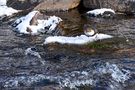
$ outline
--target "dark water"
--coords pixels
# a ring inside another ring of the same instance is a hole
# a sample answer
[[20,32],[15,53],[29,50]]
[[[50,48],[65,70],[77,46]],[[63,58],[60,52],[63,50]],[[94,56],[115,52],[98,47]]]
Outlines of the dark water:
[[[64,27],[63,31],[65,36],[75,36],[83,34],[82,28],[84,24],[89,24],[97,28],[98,32],[108,34],[114,36],[114,38],[110,39],[97,41],[93,43],[89,43],[88,45],[66,45],[56,44],[42,45],[46,36],[44,34],[36,36],[21,36],[15,33],[7,22],[2,22],[0,28],[0,89],[20,89],[50,90],[67,90],[71,89],[76,90],[76,89],[83,90],[134,90],[135,80],[135,35],[135,17],[131,16],[117,15],[114,19],[92,18],[88,17],[83,14],[80,14],[77,10],[73,10],[68,12],[55,13],[55,14],[63,19]],[[31,47],[33,51],[35,51],[34,55],[30,53],[26,54],[26,53]],[[46,13],[49,15],[53,15],[54,13]]]

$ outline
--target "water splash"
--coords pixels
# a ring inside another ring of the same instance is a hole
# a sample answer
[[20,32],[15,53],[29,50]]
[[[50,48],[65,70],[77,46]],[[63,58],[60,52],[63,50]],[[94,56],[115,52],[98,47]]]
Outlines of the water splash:
[[110,74],[113,79],[118,82],[124,83],[126,80],[130,79],[130,71],[124,69],[120,70],[116,64],[111,64],[107,62],[105,66],[103,66],[100,68],[98,68],[99,73],[102,74]]
[[[130,79],[130,72],[126,70],[122,69],[121,69],[115,64],[106,63],[106,64],[95,67],[97,68],[91,69],[90,67],[85,70],[78,71],[66,72],[61,74],[53,75],[38,74],[31,76],[18,76],[6,79],[2,81],[1,79],[0,82],[1,84],[2,82],[4,86],[2,87],[17,87],[22,85],[25,86],[31,86],[35,83],[41,83],[42,81],[49,80],[49,82],[53,82],[58,84],[60,88],[64,88],[66,87],[72,89],[76,89],[81,86],[94,86],[94,87],[98,86],[98,85],[102,87],[102,84],[99,82],[103,81],[102,82],[107,84],[107,90],[115,90],[121,87],[121,83],[123,83],[129,79]],[[110,75],[110,77],[109,79],[104,75]],[[105,80],[101,79],[104,78],[105,78]]]
[[25,55],[31,55],[36,57],[41,58],[40,54],[37,52],[31,49],[34,49],[32,48],[27,48],[25,51]]
[[71,89],[76,88],[80,86],[82,86],[89,85],[87,86],[95,84],[94,83],[94,82],[92,78],[91,78],[88,72],[84,71],[76,71],[69,73],[65,74],[64,78],[63,76],[62,79],[59,83],[61,88],[62,87],[66,87],[71,88]]

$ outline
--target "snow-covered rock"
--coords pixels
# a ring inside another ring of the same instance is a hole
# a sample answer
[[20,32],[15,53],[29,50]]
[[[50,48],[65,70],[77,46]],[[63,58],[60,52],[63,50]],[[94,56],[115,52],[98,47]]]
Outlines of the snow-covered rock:
[[[46,27],[48,30],[47,31],[48,33],[53,31],[54,29],[55,31],[56,26],[63,20],[60,18],[55,16],[51,16],[47,19],[45,20],[35,19],[37,21],[37,25],[31,25],[30,23],[33,17],[34,18],[34,16],[38,13],[40,12],[38,11],[33,11],[31,12],[27,15],[16,20],[13,24],[14,28],[15,26],[15,31],[16,31],[23,34],[30,34],[35,35],[39,34],[40,31],[44,31]],[[27,30],[30,29],[30,31]]]
[[0,6],[6,6],[7,0],[0,0]]
[[115,11],[111,9],[106,8],[102,8],[100,9],[95,9],[87,12],[87,14],[95,16],[101,16],[105,14],[112,15],[110,14],[115,14]]
[[7,1],[5,0],[0,0],[0,17],[5,16],[9,16],[13,14],[18,12],[18,10],[13,9],[13,8],[6,6]]
[[44,44],[55,43],[55,42],[63,44],[76,44],[80,45],[85,44],[91,42],[92,42],[103,39],[112,38],[113,36],[105,34],[95,34],[95,35],[91,37],[85,36],[87,35],[82,35],[74,37],[70,37],[60,36],[51,36],[45,39],[45,40]]
[[83,6],[86,8],[92,9],[104,7],[102,8],[110,8],[118,12],[125,14],[134,14],[135,12],[135,6],[134,8],[135,4],[135,0],[82,0]]
[[9,16],[13,14],[18,12],[18,11],[10,7],[4,6],[0,6],[0,16],[5,16],[3,15],[8,16]]

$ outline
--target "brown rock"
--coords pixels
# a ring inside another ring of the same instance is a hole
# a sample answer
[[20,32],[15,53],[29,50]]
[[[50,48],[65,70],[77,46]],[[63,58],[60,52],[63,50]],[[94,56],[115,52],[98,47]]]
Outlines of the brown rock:
[[135,1],[133,0],[83,0],[83,3],[84,7],[92,9],[99,8],[110,8],[115,10],[116,11],[124,13],[134,13],[135,11]]
[[34,10],[38,10],[49,11],[65,11],[71,9],[72,9],[78,6],[80,2],[80,0],[43,0],[43,2],[42,2],[34,8],[36,9]]
[[7,6],[10,6],[16,9],[23,10],[30,8],[36,7],[35,8],[35,10],[39,10],[50,11],[63,11],[71,9],[76,7],[80,4],[80,0],[8,0],[7,4],[9,5]]

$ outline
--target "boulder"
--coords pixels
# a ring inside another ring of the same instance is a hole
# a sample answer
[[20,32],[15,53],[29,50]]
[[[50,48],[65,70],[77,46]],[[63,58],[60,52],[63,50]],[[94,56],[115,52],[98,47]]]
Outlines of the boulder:
[[76,7],[80,4],[80,0],[43,0],[42,2],[37,5],[34,9],[37,10],[50,11],[64,11],[72,9]]
[[30,8],[35,7],[34,10],[38,10],[49,11],[65,11],[76,7],[80,4],[80,0],[8,0],[8,6],[10,6],[16,9],[23,10]]
[[118,12],[130,14],[135,12],[135,0],[83,0],[83,4],[85,8],[93,9],[100,8],[109,8],[113,9]]
[[7,0],[7,5],[15,9],[22,10],[31,9],[29,8],[34,8],[38,3],[38,1],[36,0]]

